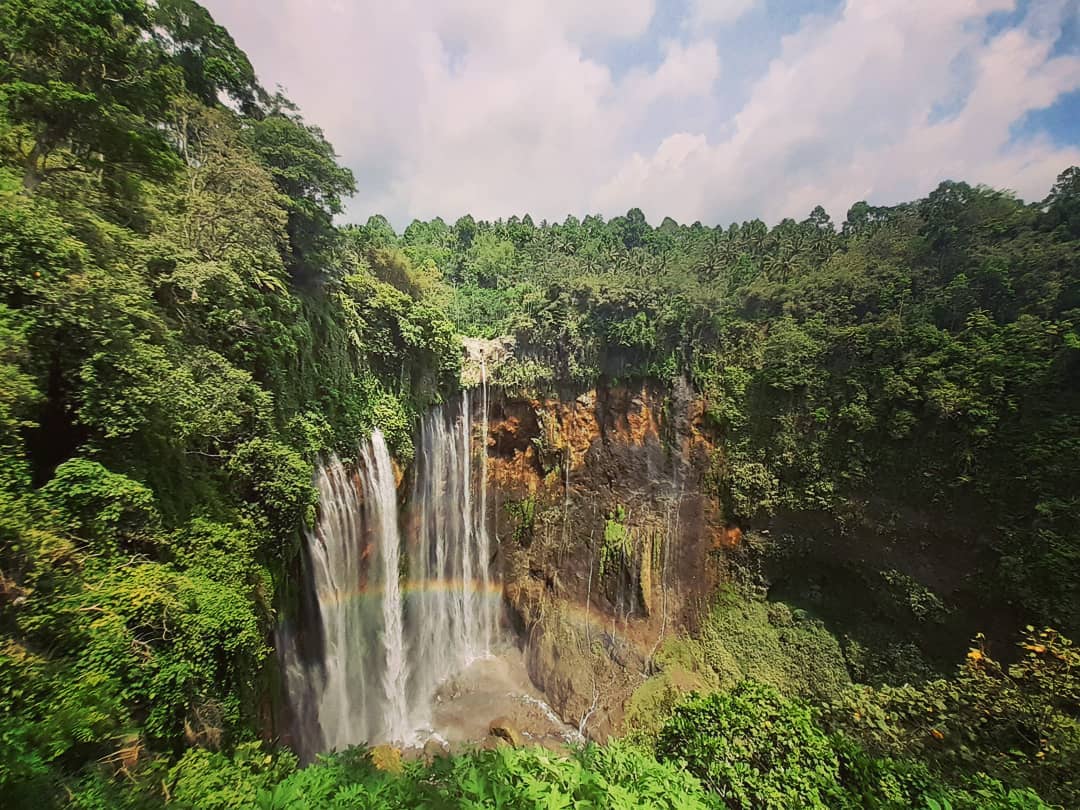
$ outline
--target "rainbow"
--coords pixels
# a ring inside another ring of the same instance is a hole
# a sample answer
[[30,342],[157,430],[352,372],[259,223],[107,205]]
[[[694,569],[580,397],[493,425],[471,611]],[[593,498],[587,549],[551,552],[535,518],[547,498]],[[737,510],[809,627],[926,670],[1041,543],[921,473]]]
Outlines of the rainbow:
[[[466,592],[474,594],[481,594],[489,598],[502,598],[502,584],[495,582],[484,583],[480,580],[467,581],[459,579],[453,580],[409,581],[401,586],[402,595],[426,594],[430,593],[451,595]],[[357,599],[382,598],[386,588],[380,584],[339,591],[333,591],[329,589],[319,589],[318,594],[319,603],[352,601]]]

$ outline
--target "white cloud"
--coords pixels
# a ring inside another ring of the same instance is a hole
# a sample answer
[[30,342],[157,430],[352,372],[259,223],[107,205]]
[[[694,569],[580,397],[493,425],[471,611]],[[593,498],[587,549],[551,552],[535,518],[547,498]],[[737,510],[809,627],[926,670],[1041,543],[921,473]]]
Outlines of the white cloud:
[[[1080,160],[1078,150],[1035,138],[1013,144],[1011,129],[1026,111],[1041,108],[1080,84],[1080,64],[1075,56],[1050,56],[1068,2],[1039,0],[1024,26],[987,38],[986,15],[1011,9],[1015,0],[851,0],[836,14],[805,18],[749,89],[748,99],[733,116],[720,113],[728,97],[720,62],[738,66],[739,52],[721,52],[708,32],[737,19],[753,2],[692,2],[692,17],[706,27],[683,30],[684,38],[651,44],[647,39],[656,10],[653,0],[554,0],[547,4],[465,0],[452,4],[404,0],[394,4],[281,0],[270,15],[259,0],[206,0],[211,10],[248,52],[266,84],[283,83],[309,119],[321,125],[358,177],[360,192],[349,210],[354,220],[382,210],[401,226],[412,217],[475,215],[488,218],[526,213],[551,219],[598,210],[609,216],[639,205],[651,217],[710,222],[803,215],[820,202],[838,219],[854,199],[889,202],[921,195],[947,176],[1011,187],[1030,198],[1042,197],[1059,169]],[[614,69],[601,57],[616,50],[657,54],[656,65]]]
[[637,70],[630,73],[624,81],[622,91],[627,104],[645,105],[666,97],[680,99],[709,95],[720,73],[720,60],[716,45],[712,40],[701,39],[685,45],[670,39],[662,44],[664,59],[654,71]]
[[349,212],[357,220],[381,209],[401,224],[414,216],[456,216],[468,212],[491,218],[529,211],[535,216],[562,217],[580,206],[618,160],[623,130],[645,102],[687,89],[672,85],[680,80],[701,88],[703,71],[716,72],[718,64],[713,43],[671,47],[656,76],[634,74],[648,99],[627,99],[606,65],[587,56],[584,47],[640,37],[648,27],[654,12],[653,0],[557,0],[551,3],[508,4],[494,0],[465,0],[452,6],[409,1],[364,8],[346,3],[318,9],[304,0],[283,0],[272,15],[261,14],[258,0],[210,0],[209,8],[249,53],[264,82],[282,82],[310,120],[319,123],[357,175],[360,191]]
[[[593,202],[604,211],[620,211],[628,200],[648,200],[650,207],[686,220],[724,221],[758,215],[772,222],[784,216],[802,217],[820,202],[837,218],[858,198],[888,203],[924,194],[947,177],[1013,188],[1026,198],[1041,198],[1059,170],[1080,159],[1080,149],[1054,146],[1040,137],[1012,144],[1012,125],[1028,111],[1045,107],[1062,94],[1080,86],[1080,61],[1074,56],[1050,57],[1056,29],[1042,25],[1021,26],[986,40],[985,16],[1012,6],[1004,0],[872,0],[851,0],[838,19],[813,19],[784,41],[782,52],[752,89],[750,100],[735,117],[735,130],[729,139],[713,143],[700,134],[676,133],[665,140],[652,155],[633,155],[597,193]],[[967,56],[973,63],[970,89],[953,116],[933,122],[937,101],[957,94],[956,84],[965,80],[953,68]]]

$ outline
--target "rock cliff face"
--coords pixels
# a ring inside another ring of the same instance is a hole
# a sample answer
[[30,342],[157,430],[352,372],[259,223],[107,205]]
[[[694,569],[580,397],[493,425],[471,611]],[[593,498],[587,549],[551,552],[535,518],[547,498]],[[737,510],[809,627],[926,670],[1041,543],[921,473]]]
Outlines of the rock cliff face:
[[625,700],[650,673],[652,656],[662,639],[689,628],[720,575],[724,548],[739,542],[739,530],[726,526],[717,501],[708,494],[709,470],[716,460],[714,444],[703,425],[703,408],[684,384],[669,390],[650,385],[602,388],[544,399],[505,396],[494,402],[489,432],[489,480],[507,608],[522,639],[529,673],[559,714],[591,737],[602,738],[620,729]]
[[[529,676],[564,720],[595,740],[621,733],[629,697],[656,672],[664,640],[697,633],[720,585],[732,577],[821,620],[832,635],[848,644],[853,675],[902,680],[949,669],[958,650],[978,631],[1003,640],[1021,619],[1007,608],[988,604],[973,574],[988,564],[978,556],[972,530],[954,516],[900,512],[883,495],[872,503],[853,502],[845,515],[777,512],[739,526],[723,513],[716,482],[723,467],[723,443],[706,425],[704,402],[685,385],[640,384],[578,391],[542,398],[493,395],[488,437],[490,522],[495,528],[505,604],[520,638]],[[887,662],[897,655],[917,663],[908,671],[890,674]]]

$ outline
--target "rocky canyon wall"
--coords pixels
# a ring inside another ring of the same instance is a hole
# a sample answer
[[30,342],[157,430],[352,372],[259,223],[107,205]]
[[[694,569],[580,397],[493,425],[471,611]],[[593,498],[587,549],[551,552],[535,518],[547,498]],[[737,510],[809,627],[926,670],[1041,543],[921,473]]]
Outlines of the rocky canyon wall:
[[651,673],[651,658],[663,638],[689,629],[721,575],[725,548],[738,543],[739,531],[726,525],[717,500],[708,494],[709,471],[716,460],[714,443],[704,425],[702,404],[684,383],[667,389],[648,383],[538,398],[504,395],[493,399],[488,441],[492,520],[497,535],[505,602],[522,642],[530,675],[562,717],[593,738],[603,738],[620,730],[625,700]]

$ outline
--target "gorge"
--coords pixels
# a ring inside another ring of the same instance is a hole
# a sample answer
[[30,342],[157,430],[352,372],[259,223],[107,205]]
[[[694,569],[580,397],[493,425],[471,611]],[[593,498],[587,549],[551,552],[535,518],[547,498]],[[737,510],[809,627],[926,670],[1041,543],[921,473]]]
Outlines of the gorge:
[[[383,435],[376,430],[349,466],[332,455],[318,466],[319,518],[305,534],[302,610],[278,631],[289,717],[282,731],[305,756],[362,743],[422,747],[426,740],[483,743],[491,721],[508,714],[506,696],[544,710],[521,715],[525,737],[567,741],[583,735],[600,740],[623,733],[625,708],[636,690],[660,670],[653,660],[666,639],[676,639],[694,627],[703,607],[724,578],[726,553],[736,551],[742,531],[723,522],[721,507],[704,489],[715,448],[704,426],[703,404],[684,380],[674,386],[607,387],[538,400],[488,388],[488,356],[513,362],[501,341],[471,341],[464,364],[477,372],[477,388],[465,388],[454,402],[433,407],[419,422],[414,463],[402,469],[390,458]],[[473,695],[483,716],[469,739],[434,723],[434,702],[446,699],[439,688],[482,659],[498,659],[518,684],[532,683],[535,693]]]
[[[507,722],[531,740],[560,748],[577,739],[609,740],[649,726],[649,715],[685,695],[751,677],[813,700],[825,698],[850,685],[855,652],[867,637],[879,644],[908,644],[906,655],[934,667],[936,651],[963,643],[979,627],[991,627],[963,575],[965,543],[917,512],[895,517],[887,532],[872,510],[844,524],[810,511],[755,521],[730,521],[714,489],[721,448],[704,400],[686,380],[559,389],[541,397],[489,385],[489,363],[496,379],[516,362],[511,340],[469,340],[463,358],[464,389],[449,403],[434,406],[418,421],[413,462],[398,467],[377,430],[349,466],[332,456],[318,467],[319,518],[305,538],[304,575],[317,598],[281,636],[289,716],[281,731],[305,757],[358,744],[388,743],[418,752],[432,738],[442,747],[489,743],[492,721]],[[760,630],[740,595],[726,614],[709,606],[734,597],[742,577],[750,588],[770,587],[796,611],[774,615],[785,603],[768,603],[770,615]],[[905,618],[894,591],[916,581],[935,582],[927,619]],[[468,693],[469,723],[457,723],[452,700]],[[835,618],[835,606],[855,603],[863,615]],[[485,660],[500,673],[492,679],[480,675]],[[686,640],[712,637],[710,652]]]

